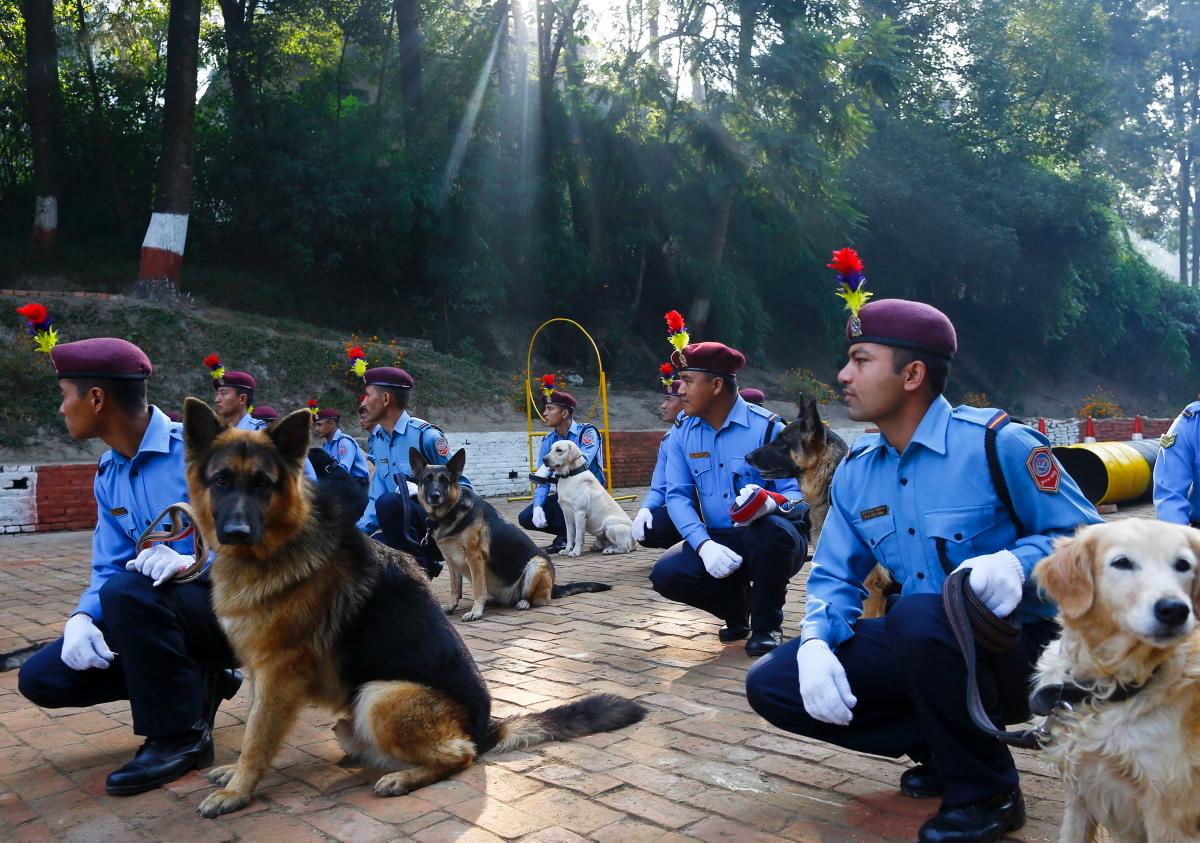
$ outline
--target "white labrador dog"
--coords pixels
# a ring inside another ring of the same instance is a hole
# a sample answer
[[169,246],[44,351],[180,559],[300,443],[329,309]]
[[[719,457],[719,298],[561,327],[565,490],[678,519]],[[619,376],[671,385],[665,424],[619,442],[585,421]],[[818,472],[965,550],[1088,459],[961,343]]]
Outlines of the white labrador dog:
[[[1200,636],[1195,607],[1200,593],[1200,530],[1138,518],[1081,528],[1074,538],[1057,541],[1054,553],[1036,566],[1034,576],[1043,590],[1059,604],[1063,634],[1046,648],[1039,661],[1035,690],[1064,683],[1089,689],[1095,696],[1047,720],[1052,735],[1043,756],[1060,768],[1066,787],[1065,811],[1059,838],[1065,843],[1092,841],[1102,826],[1114,842],[1180,843],[1200,839]],[[1107,699],[1122,688],[1143,687],[1129,698]]]
[[601,549],[604,554],[628,553],[636,549],[636,543],[632,535],[632,521],[586,466],[586,459],[576,444],[568,440],[560,440],[551,446],[543,461],[557,474],[557,494],[566,524],[566,546],[560,553],[574,558],[581,555],[585,535],[590,532],[598,538],[592,549]]

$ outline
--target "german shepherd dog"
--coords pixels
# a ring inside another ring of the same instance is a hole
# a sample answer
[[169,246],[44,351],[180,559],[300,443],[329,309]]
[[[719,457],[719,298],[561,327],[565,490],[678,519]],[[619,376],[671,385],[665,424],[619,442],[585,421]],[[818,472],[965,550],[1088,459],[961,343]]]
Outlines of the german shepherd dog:
[[228,430],[210,407],[190,397],[183,408],[188,488],[199,526],[217,554],[211,569],[214,609],[238,657],[254,676],[255,692],[238,763],[213,769],[207,776],[220,786],[196,810],[208,818],[246,807],[303,703],[315,703],[345,715],[338,735],[365,761],[392,771],[404,763],[412,767],[383,775],[373,787],[380,796],[399,795],[440,780],[470,765],[478,755],[624,727],[640,720],[646,712],[636,703],[604,693],[541,712],[501,720],[492,718],[488,689],[467,649],[436,602],[425,575],[412,558],[366,538],[343,513],[338,497],[303,480],[303,468],[312,416],[300,409],[262,431]]
[[[848,451],[845,441],[825,424],[820,415],[817,401],[800,398],[800,418],[785,427],[776,439],[749,453],[746,458],[767,480],[794,477],[799,481],[805,500],[809,505],[814,548],[830,507],[830,490],[834,472]],[[887,597],[898,590],[894,581],[885,569],[877,566],[863,583],[869,592],[863,606],[863,618],[880,617],[884,614]]]
[[548,555],[538,548],[524,531],[503,519],[493,506],[457,482],[465,467],[466,451],[459,449],[445,465],[431,465],[418,450],[410,448],[410,465],[418,490],[418,499],[427,513],[432,536],[450,567],[451,600],[442,609],[452,615],[461,600],[464,577],[471,581],[473,605],[461,618],[466,622],[481,618],[487,601],[523,610],[548,604],[550,599],[582,593],[608,591],[612,586],[598,582],[577,582],[555,586],[555,568]]

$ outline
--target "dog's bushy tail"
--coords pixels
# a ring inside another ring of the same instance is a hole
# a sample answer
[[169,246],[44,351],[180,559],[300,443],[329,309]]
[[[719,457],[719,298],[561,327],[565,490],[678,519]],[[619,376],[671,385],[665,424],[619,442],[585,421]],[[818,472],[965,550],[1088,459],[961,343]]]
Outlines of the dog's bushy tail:
[[611,590],[612,586],[606,583],[587,581],[578,581],[554,586],[552,590],[552,598],[558,598],[583,593],[590,593],[601,592]]
[[531,747],[545,742],[563,740],[590,734],[615,730],[641,721],[647,712],[641,705],[613,694],[593,694],[582,699],[540,712],[493,720],[489,732],[489,751],[503,752]]

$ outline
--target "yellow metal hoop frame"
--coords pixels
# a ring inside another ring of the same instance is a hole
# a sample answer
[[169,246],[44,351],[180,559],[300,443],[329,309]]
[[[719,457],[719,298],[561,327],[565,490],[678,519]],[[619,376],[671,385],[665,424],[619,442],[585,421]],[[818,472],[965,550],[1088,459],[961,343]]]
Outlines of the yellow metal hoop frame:
[[[595,400],[584,421],[589,421],[594,418],[598,406],[602,409],[603,425],[600,429],[604,451],[604,463],[607,490],[612,493],[612,451],[609,428],[609,420],[607,398],[607,381],[599,348],[592,337],[582,325],[571,319],[563,317],[555,317],[542,323],[532,334],[527,351],[525,389],[527,416],[527,435],[530,470],[531,474],[536,470],[533,444],[535,438],[541,438],[548,434],[544,432],[533,432],[533,420],[535,413],[539,420],[544,421],[544,417],[532,396],[532,353],[537,339],[543,330],[554,323],[566,323],[578,329],[585,337],[594,350],[599,374],[599,389]],[[533,487],[532,481],[529,487],[532,495]]]

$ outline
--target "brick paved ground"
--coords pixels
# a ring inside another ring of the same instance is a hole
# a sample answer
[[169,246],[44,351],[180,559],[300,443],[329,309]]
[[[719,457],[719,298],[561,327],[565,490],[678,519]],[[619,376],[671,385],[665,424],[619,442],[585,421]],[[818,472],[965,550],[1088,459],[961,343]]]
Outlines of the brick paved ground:
[[[541,709],[592,691],[608,691],[639,699],[651,711],[645,722],[626,730],[489,758],[458,776],[401,798],[375,798],[369,772],[343,765],[327,713],[306,709],[250,808],[210,822],[192,812],[211,787],[195,773],[162,790],[120,800],[103,794],[104,777],[137,749],[126,703],[48,712],[29,705],[16,691],[16,671],[0,673],[0,838],[10,840],[234,839],[480,841],[511,839],[527,841],[776,840],[910,840],[936,803],[903,799],[895,789],[903,765],[782,734],[756,717],[744,702],[743,677],[749,662],[740,644],[723,647],[716,639],[717,622],[697,611],[666,602],[649,590],[646,577],[657,554],[642,552],[610,558],[593,553],[558,564],[560,580],[599,579],[614,584],[609,593],[576,596],[528,613],[494,608],[475,624],[456,623],[489,681],[498,715]],[[87,532],[0,538],[0,653],[57,636],[86,576]],[[1017,753],[1031,819],[1017,840],[1055,840],[1062,792],[1050,769],[1030,752]],[[245,691],[221,708],[216,725],[217,763],[234,761],[245,725]],[[802,573],[788,600],[786,629],[796,630],[803,606]],[[501,510],[513,520],[520,504],[500,503]]]

